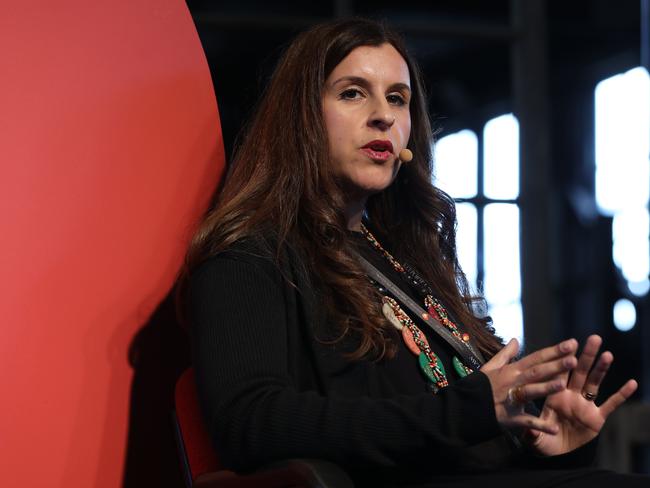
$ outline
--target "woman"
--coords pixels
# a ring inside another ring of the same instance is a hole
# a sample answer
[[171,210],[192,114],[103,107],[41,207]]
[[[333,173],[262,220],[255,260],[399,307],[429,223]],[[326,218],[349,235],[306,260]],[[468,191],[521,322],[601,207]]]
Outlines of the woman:
[[[576,359],[577,341],[569,340],[514,361],[519,349],[514,339],[504,347],[485,318],[478,317],[455,252],[455,210],[449,197],[431,185],[431,129],[418,70],[398,36],[380,23],[349,19],[321,25],[298,37],[285,53],[235,155],[222,192],[197,233],[188,254],[188,298],[197,382],[209,429],[226,466],[237,471],[251,469],[277,460],[297,457],[326,459],[341,465],[360,486],[462,486],[476,481],[476,473],[539,485],[552,480],[569,486],[617,475],[589,470],[571,470],[591,461],[595,439],[607,416],[636,390],[632,380],[599,407],[592,401],[612,360],[611,353],[598,354],[600,338],[591,336]],[[525,411],[526,402],[547,397],[540,416]],[[398,287],[396,291],[371,272],[373,267]]]

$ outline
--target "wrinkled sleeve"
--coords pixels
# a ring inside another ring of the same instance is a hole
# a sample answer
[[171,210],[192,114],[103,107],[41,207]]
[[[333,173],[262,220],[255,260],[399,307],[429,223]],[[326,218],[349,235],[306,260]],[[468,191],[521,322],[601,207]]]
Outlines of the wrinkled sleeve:
[[441,461],[468,446],[498,436],[501,432],[496,420],[489,381],[483,373],[477,372],[459,381],[436,395],[425,394],[382,399],[364,397],[354,398],[320,394],[315,391],[299,391],[292,382],[288,364],[286,290],[281,274],[268,260],[249,254],[228,253],[210,259],[201,265],[190,277],[190,308],[193,357],[200,399],[211,436],[226,467],[241,472],[278,460],[298,457],[324,459],[346,466],[353,465],[357,468],[389,468],[405,465],[434,453]]

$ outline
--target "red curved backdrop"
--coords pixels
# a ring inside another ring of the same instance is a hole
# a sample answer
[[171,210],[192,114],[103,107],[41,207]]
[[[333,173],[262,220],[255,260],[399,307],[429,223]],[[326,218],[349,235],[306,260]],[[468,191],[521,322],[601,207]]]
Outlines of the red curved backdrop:
[[0,486],[115,487],[121,484],[126,443],[131,371],[127,359],[128,344],[172,285],[194,224],[204,209],[221,173],[224,158],[216,102],[206,61],[189,12],[182,0],[113,0],[107,3],[83,0],[41,0],[4,5],[0,25],[1,72],[0,79],[0,228],[1,312],[0,335]]

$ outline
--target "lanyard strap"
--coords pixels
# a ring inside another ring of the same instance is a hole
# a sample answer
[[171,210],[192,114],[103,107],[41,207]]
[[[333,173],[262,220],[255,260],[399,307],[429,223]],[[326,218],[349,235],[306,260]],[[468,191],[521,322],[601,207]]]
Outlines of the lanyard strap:
[[376,282],[380,284],[384,287],[396,298],[401,302],[413,313],[419,317],[435,332],[454,348],[461,356],[466,364],[474,370],[478,371],[485,362],[485,360],[481,353],[469,342],[464,342],[455,337],[452,333],[429,314],[375,267],[361,256],[358,255],[359,262],[369,276]]

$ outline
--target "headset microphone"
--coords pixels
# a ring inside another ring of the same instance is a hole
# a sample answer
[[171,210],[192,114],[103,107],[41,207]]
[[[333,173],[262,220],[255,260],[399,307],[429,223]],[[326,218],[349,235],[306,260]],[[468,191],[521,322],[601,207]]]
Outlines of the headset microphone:
[[413,154],[411,150],[405,148],[400,151],[398,157],[403,163],[407,163],[411,161],[413,158]]

